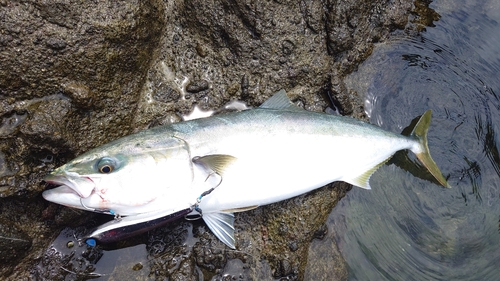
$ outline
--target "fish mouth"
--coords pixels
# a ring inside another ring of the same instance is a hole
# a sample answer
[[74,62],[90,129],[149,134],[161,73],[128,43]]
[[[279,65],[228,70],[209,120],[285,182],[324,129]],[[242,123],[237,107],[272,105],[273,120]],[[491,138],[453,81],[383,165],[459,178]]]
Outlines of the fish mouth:
[[42,194],[43,198],[48,201],[60,204],[71,207],[79,206],[80,204],[81,197],[70,188],[66,185],[62,185],[55,188],[46,190]]
[[58,175],[54,175],[50,174],[45,177],[44,180],[47,184],[58,187],[63,186],[65,186],[70,187],[72,184],[66,177]]
[[[68,188],[73,191],[77,195],[82,198],[86,198],[89,197],[95,188],[95,184],[91,178],[85,176],[81,176],[77,174],[73,175],[66,173],[62,175],[54,174],[50,174],[45,177],[44,181],[50,185],[57,186],[56,189],[66,192]],[[67,187],[63,189],[62,187]]]
[[102,209],[100,205],[102,198],[94,192],[95,184],[91,178],[84,176],[73,177],[73,178],[62,175],[56,175],[52,174],[45,177],[44,181],[50,186],[56,186],[53,188],[43,191],[42,196],[45,200],[62,205],[73,208],[101,213],[112,214],[112,212],[108,209]]
[[82,204],[82,199],[90,198],[96,186],[92,179],[86,176],[82,176],[75,173],[69,173],[65,172],[61,174],[50,174],[45,177],[44,180],[49,186],[54,186],[56,187],[44,191],[42,195],[45,200],[55,203],[70,207],[82,209],[87,209]]

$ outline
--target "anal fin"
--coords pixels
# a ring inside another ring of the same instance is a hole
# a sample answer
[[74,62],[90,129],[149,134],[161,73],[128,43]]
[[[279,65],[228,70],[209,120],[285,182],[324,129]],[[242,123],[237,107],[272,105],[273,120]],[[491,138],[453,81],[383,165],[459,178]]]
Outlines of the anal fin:
[[234,217],[233,213],[226,213],[222,212],[218,213],[214,212],[212,213],[203,213],[203,218],[205,222],[210,229],[218,239],[231,248],[235,250],[234,226]]
[[376,170],[387,162],[392,156],[376,165],[352,180],[345,180],[349,183],[356,186],[369,190],[371,189],[369,182],[370,179],[372,175]]

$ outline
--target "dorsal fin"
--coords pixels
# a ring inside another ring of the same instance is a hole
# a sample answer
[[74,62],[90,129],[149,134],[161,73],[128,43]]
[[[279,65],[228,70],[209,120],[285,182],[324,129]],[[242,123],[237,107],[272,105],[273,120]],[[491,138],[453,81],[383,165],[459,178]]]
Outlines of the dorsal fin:
[[304,110],[294,104],[293,104],[287,95],[285,91],[285,90],[282,89],[276,93],[271,97],[264,102],[259,108],[272,109],[293,110]]

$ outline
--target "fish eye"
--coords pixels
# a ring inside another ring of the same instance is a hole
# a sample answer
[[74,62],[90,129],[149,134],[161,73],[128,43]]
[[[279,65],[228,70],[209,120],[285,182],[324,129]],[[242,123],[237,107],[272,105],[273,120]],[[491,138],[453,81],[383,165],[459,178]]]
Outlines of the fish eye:
[[105,165],[101,167],[99,167],[99,171],[104,174],[108,174],[108,173],[112,172],[113,168],[109,165]]
[[99,161],[97,165],[97,169],[100,173],[104,174],[108,174],[114,171],[115,167],[116,167],[116,163],[113,159],[106,157],[105,157],[100,160]]

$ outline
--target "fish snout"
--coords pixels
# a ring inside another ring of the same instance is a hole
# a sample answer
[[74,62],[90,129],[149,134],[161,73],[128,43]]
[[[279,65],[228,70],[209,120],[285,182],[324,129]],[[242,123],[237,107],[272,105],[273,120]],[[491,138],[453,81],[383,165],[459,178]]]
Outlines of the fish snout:
[[[85,198],[89,197],[95,188],[95,184],[91,178],[85,176],[64,174],[62,175],[54,174],[50,174],[44,178],[45,182],[51,185],[58,186],[57,190],[59,187],[66,187],[70,189],[80,197]],[[70,190],[66,189],[59,189],[62,192],[66,193]],[[54,192],[58,192],[55,189]]]

